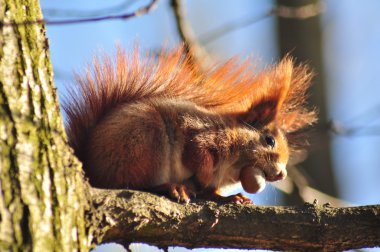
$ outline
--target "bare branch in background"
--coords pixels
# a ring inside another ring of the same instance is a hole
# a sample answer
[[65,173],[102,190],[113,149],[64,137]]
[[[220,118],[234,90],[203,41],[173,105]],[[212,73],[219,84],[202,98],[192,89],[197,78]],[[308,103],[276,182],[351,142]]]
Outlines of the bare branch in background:
[[300,19],[304,19],[319,15],[325,10],[324,5],[320,2],[316,2],[318,3],[304,5],[299,7],[292,7],[284,6],[280,5],[261,15],[256,17],[249,16],[228,22],[222,25],[199,36],[199,41],[203,43],[203,44],[207,44],[229,33],[246,27],[259,22],[269,17],[274,16],[278,16],[284,18]]
[[[380,136],[380,125],[378,124],[373,125],[376,121],[379,122],[380,114],[380,104],[376,104],[376,105],[368,109],[356,116],[347,120],[343,123],[336,120],[331,120],[327,127],[329,131],[336,135],[343,136],[353,137],[353,136],[357,137],[362,136]],[[361,125],[357,126],[344,126],[349,125],[357,124],[359,121]]]
[[62,9],[48,8],[43,9],[43,12],[45,16],[53,16],[74,17],[92,17],[99,16],[108,15],[111,13],[119,12],[119,13],[127,9],[133,4],[138,1],[132,0],[127,0],[123,2],[122,3],[112,7],[107,8],[103,8],[99,10],[94,10],[90,11],[86,10],[66,9]]
[[172,9],[175,16],[177,28],[179,34],[184,43],[184,48],[186,52],[191,58],[195,66],[199,66],[201,69],[207,69],[208,66],[212,65],[213,62],[211,58],[204,48],[200,45],[191,27],[185,18],[185,12],[182,0],[171,0]]
[[344,126],[337,121],[332,120],[329,124],[329,131],[338,136],[354,137],[375,136],[380,136],[380,125],[371,126],[367,124],[361,125],[362,126],[348,127]]
[[199,41],[200,41],[204,44],[208,44],[229,33],[246,27],[256,23],[265,19],[275,14],[274,9],[273,9],[268,12],[263,14],[263,15],[256,17],[254,17],[250,16],[231,21],[228,22],[199,36]]
[[316,201],[322,204],[330,204],[337,207],[344,207],[353,205],[340,199],[327,194],[320,191],[310,186],[308,180],[305,175],[300,172],[296,167],[291,167],[287,169],[288,171],[288,176],[285,180],[274,183],[273,186],[284,193],[289,195],[293,194],[294,195],[298,195],[300,201],[305,202],[312,202]]
[[75,24],[93,22],[97,22],[107,20],[112,20],[119,19],[121,20],[139,16],[151,12],[157,5],[159,0],[152,0],[149,4],[145,6],[140,8],[133,12],[117,15],[111,15],[98,17],[88,18],[77,19],[65,20],[51,20],[45,19],[33,20],[29,20],[19,23],[12,21],[0,21],[0,26],[23,26],[40,24],[51,25],[62,25]]

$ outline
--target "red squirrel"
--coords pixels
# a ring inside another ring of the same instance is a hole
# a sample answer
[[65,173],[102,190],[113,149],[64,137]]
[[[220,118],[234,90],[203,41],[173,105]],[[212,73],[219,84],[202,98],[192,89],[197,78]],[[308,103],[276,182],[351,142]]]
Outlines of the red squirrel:
[[292,59],[288,56],[275,66],[256,74],[249,62],[238,63],[236,59],[232,59],[219,66],[203,71],[194,66],[181,48],[162,52],[156,57],[141,57],[136,49],[129,56],[119,47],[115,58],[108,56],[95,58],[90,66],[81,74],[76,74],[76,84],[67,97],[63,107],[67,115],[66,128],[70,144],[78,157],[83,163],[84,171],[92,186],[103,188],[134,189],[166,194],[173,199],[188,203],[193,196],[212,200],[242,203],[251,203],[250,199],[240,194],[223,197],[220,193],[224,188],[240,183],[246,192],[255,193],[263,190],[266,181],[270,182],[284,179],[287,175],[286,166],[290,156],[294,153],[298,145],[297,135],[304,128],[316,120],[315,111],[305,107],[306,93],[312,75],[307,66],[294,66]]

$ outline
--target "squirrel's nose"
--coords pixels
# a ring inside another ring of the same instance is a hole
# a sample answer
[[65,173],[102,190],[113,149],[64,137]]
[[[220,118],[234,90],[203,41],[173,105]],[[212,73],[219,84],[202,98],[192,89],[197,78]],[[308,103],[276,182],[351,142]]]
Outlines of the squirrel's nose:
[[270,176],[267,176],[266,179],[267,181],[272,182],[285,179],[287,175],[287,173],[286,169],[281,169],[278,173]]
[[286,178],[287,174],[287,173],[286,169],[282,169],[275,177],[275,180],[282,180]]

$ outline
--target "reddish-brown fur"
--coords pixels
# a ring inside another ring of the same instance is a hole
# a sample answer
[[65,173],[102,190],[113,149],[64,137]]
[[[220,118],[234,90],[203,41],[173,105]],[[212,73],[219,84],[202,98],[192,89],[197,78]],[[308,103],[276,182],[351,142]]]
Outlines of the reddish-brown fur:
[[[148,57],[141,59],[136,48],[130,58],[119,48],[115,60],[107,56],[94,59],[91,66],[81,75],[75,75],[78,85],[72,89],[64,105],[67,116],[67,130],[70,144],[79,158],[84,164],[84,170],[94,186],[109,188],[130,188],[148,190],[167,188],[172,196],[187,202],[189,193],[215,192],[224,186],[239,181],[239,171],[244,167],[263,170],[267,182],[282,179],[287,173],[280,168],[285,165],[292,149],[288,150],[288,145],[292,146],[297,131],[314,122],[316,113],[305,108],[305,93],[309,85],[311,75],[306,66],[294,67],[291,59],[287,57],[276,66],[257,74],[247,61],[242,64],[233,59],[201,75],[180,49],[161,53],[158,58]],[[269,146],[267,140],[268,136],[275,140],[275,146]]]

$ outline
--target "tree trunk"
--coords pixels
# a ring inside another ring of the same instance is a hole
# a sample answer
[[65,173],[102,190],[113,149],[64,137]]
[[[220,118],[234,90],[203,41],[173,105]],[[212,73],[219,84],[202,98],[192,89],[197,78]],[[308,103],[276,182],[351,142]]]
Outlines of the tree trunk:
[[[311,147],[310,145],[308,158],[300,165],[311,178],[310,182],[313,187],[327,194],[336,196],[337,192],[335,185],[335,178],[331,163],[330,139],[326,131],[327,119],[327,105],[325,91],[326,93],[322,55],[322,37],[320,23],[321,0],[277,0],[277,6],[279,14],[278,21],[278,35],[280,54],[283,56],[290,53],[295,58],[298,63],[306,63],[315,71],[315,77],[310,92],[310,104],[317,107],[319,122],[312,128],[318,131],[311,130],[310,135]],[[294,197],[288,197],[289,204],[301,203]],[[290,176],[293,171],[289,171]]]
[[0,0],[0,20],[9,24],[0,26],[0,177],[0,251],[61,251],[88,250],[89,242],[87,235],[85,219],[85,209],[87,205],[85,187],[79,162],[74,157],[67,143],[59,110],[57,96],[54,87],[47,39],[45,37],[45,29],[43,25],[8,25],[15,22],[19,24],[27,20],[35,20],[42,17],[38,1],[28,0]]

